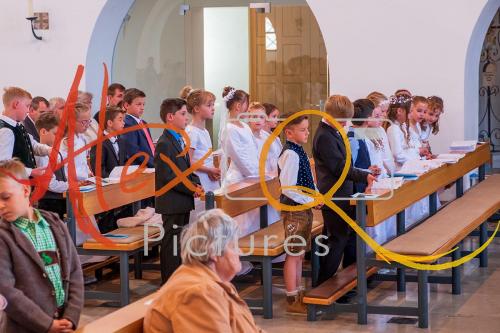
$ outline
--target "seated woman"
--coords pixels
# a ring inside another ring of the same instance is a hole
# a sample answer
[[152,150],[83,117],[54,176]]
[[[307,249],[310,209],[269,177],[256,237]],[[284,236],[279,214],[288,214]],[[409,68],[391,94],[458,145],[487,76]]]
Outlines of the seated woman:
[[145,315],[144,328],[144,333],[197,332],[243,332],[247,333],[256,332],[263,332],[255,323],[251,313],[246,304],[239,296],[235,288],[230,282],[241,269],[239,257],[237,223],[220,209],[214,209],[206,212],[199,216],[196,222],[187,226],[181,237],[181,254],[183,263],[160,290],[157,297]]

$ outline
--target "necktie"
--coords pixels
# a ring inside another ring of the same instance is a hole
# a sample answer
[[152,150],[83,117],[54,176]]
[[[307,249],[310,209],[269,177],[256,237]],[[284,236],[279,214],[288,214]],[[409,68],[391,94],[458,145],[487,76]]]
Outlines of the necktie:
[[118,138],[111,138],[110,140],[112,144],[113,148],[117,158],[119,159],[119,149]]
[[22,135],[29,154],[29,160],[32,164],[32,165],[27,167],[37,168],[36,167],[36,163],[34,154],[30,139],[28,134],[23,124],[19,123],[18,122],[17,127]]
[[[155,154],[155,147],[153,143],[153,141],[150,135],[148,128],[144,127],[143,130],[144,133],[148,142],[148,144],[150,148],[153,155]],[[142,120],[141,120],[141,124],[147,124]]]

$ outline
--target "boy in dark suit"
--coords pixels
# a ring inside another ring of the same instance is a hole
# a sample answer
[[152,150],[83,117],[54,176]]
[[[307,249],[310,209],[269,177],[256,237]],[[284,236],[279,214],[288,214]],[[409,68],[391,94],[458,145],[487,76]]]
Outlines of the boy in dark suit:
[[[90,153],[91,163],[91,167],[94,174],[96,174],[96,170],[100,167],[101,171],[101,178],[107,178],[116,166],[122,166],[126,163],[127,157],[127,142],[123,139],[121,135],[117,135],[103,141],[102,144],[102,158],[100,166],[96,165],[96,160],[97,158],[96,153],[97,147],[93,146]],[[114,132],[122,131],[124,127],[124,112],[122,109],[115,107],[107,107],[105,118],[106,123],[104,132],[104,136]]]
[[[327,193],[339,179],[346,162],[346,149],[342,137],[335,127],[323,118],[318,127],[313,142],[313,155],[315,162],[318,190],[323,194]],[[323,234],[327,236],[326,243],[329,249],[329,253],[321,258],[319,282],[321,283],[333,276],[336,272],[343,257],[343,267],[347,267],[356,261],[356,234],[343,219],[326,205],[322,209],[324,224]],[[376,179],[370,173],[356,168],[351,164],[346,178],[333,197],[348,198],[354,193],[354,183],[364,183],[370,185]],[[346,96],[334,95],[328,98],[325,108],[326,113],[335,118],[352,118],[354,111],[353,104]],[[355,210],[348,200],[334,202],[351,217],[355,220]],[[338,122],[344,127],[346,122]]]
[[[127,158],[127,143],[119,134],[103,141],[102,144],[102,151],[101,164],[97,165],[96,145],[91,148],[90,156],[92,172],[96,175],[96,170],[100,168],[102,178],[107,178],[115,167],[125,165]],[[119,217],[129,216],[133,213],[130,205],[126,205],[107,212],[100,213],[95,216],[101,233],[105,233],[117,228],[116,221]],[[103,134],[106,135],[123,130],[124,126],[124,111],[116,107],[107,107],[105,116],[106,126]]]
[[[140,90],[135,88],[130,89],[127,89],[123,99],[123,107],[127,113],[124,119],[125,124],[124,128],[132,127],[141,124],[147,124],[142,118],[144,110],[146,94]],[[128,156],[131,157],[137,153],[141,152],[146,153],[149,157],[147,161],[147,167],[151,169],[154,165],[153,158],[155,149],[151,135],[151,134],[148,128],[144,128],[129,132],[122,135],[128,144]],[[134,164],[139,165],[145,160],[142,156],[134,160]]]
[[[188,224],[191,210],[194,210],[194,198],[199,196],[203,190],[198,176],[194,172],[188,175],[188,180],[198,188],[196,192],[191,191],[185,184],[181,182],[165,193],[156,197],[155,207],[157,213],[161,214],[165,233],[162,240],[160,258],[162,282],[164,284],[181,263],[180,250],[180,234],[183,226]],[[189,154],[178,156],[185,149],[185,143],[180,133],[170,129],[165,129],[157,144],[154,161],[156,171],[155,176],[155,191],[159,190],[178,177],[164,159],[169,158],[182,172],[190,168]],[[177,98],[163,100],[160,110],[160,116],[163,122],[170,125],[179,130],[184,130],[188,122],[188,114],[185,101]],[[174,253],[174,242],[178,243]]]

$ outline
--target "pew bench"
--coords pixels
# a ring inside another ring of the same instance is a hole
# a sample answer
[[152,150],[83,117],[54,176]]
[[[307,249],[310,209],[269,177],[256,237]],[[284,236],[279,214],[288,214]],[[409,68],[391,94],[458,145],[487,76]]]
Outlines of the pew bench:
[[[349,305],[337,304],[334,305],[335,302],[351,290],[357,286],[357,269],[355,263],[338,272],[332,277],[324,282],[320,285],[306,292],[303,299],[303,303],[307,305],[307,321],[315,321],[318,309],[334,307],[341,310],[342,307],[349,307]],[[378,271],[378,268],[374,267],[369,267],[366,272],[366,278],[370,277]]]
[[[500,175],[492,175],[471,189],[461,197],[452,202],[421,224],[384,245],[386,249],[399,254],[416,257],[425,256],[441,255],[455,249],[452,253],[452,260],[459,260],[462,254],[460,243],[476,229],[480,229],[479,247],[487,241],[487,224],[488,218],[497,212],[500,207]],[[412,309],[415,311],[406,311],[411,315],[418,316],[420,329],[428,327],[428,283],[452,283],[452,294],[461,294],[461,272],[460,267],[452,267],[451,277],[446,279],[428,275],[428,271],[421,270],[417,271],[418,293],[418,307]],[[394,266],[394,263],[389,265],[378,256],[373,260],[367,260],[369,265],[375,264],[380,267]],[[481,268],[487,266],[487,248],[479,256]]]
[[141,299],[100,318],[84,326],[77,329],[75,333],[97,333],[101,332],[126,333],[143,333],[143,323],[146,312],[148,308],[157,296],[156,292]]
[[[78,254],[83,255],[114,256],[119,257],[120,275],[120,293],[89,290],[85,290],[85,298],[116,301],[122,306],[129,304],[130,295],[129,282],[129,258],[134,256],[134,265],[135,277],[138,279],[142,278],[141,255],[145,246],[145,226],[139,226],[131,228],[119,228],[105,235],[122,235],[127,237],[121,238],[110,238],[114,244],[99,243],[94,239],[89,239],[83,243],[82,247],[77,248]],[[148,247],[157,245],[160,241],[156,240],[160,233],[160,228],[151,226],[147,228],[147,236],[149,241],[147,245]]]

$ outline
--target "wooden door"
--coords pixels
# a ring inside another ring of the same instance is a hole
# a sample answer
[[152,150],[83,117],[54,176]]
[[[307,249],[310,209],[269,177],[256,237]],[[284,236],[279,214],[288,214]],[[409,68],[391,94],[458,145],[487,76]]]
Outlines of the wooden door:
[[[319,109],[321,102],[325,100],[328,92],[328,83],[326,57],[326,50],[320,30],[315,18],[308,6],[281,6],[273,5],[270,14],[258,13],[254,10],[250,10],[250,94],[253,101],[267,102],[275,104],[280,110],[283,115],[307,109]],[[313,135],[319,121],[319,117],[313,117],[310,121],[311,133],[309,142],[305,147],[307,153],[311,155]],[[266,44],[266,38],[272,37],[274,32],[276,40],[276,48]]]

